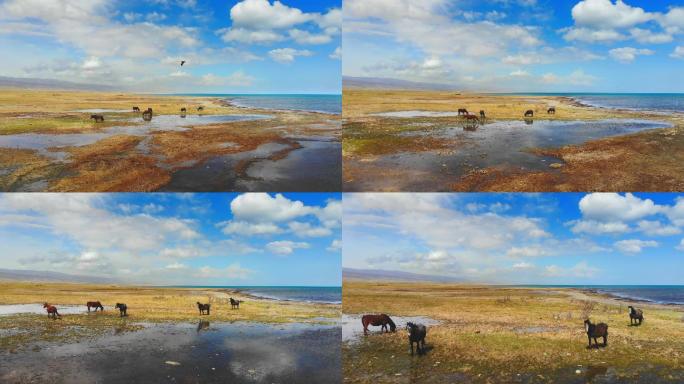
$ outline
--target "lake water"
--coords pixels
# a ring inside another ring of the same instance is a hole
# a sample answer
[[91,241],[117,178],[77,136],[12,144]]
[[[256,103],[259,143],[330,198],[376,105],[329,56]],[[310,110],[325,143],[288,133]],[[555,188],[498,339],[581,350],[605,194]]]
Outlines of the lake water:
[[199,287],[195,286],[184,286],[182,287],[196,288],[233,289],[258,297],[286,301],[295,301],[312,302],[340,304],[342,299],[342,287],[320,287],[298,286],[203,286]]
[[684,286],[680,285],[540,285],[532,287],[559,288],[572,288],[589,290],[622,298],[641,301],[646,301],[661,304],[671,304],[684,305]]
[[514,95],[545,96],[561,96],[573,98],[581,103],[597,107],[653,111],[670,112],[684,112],[684,93],[517,93]]
[[342,96],[333,94],[187,94],[187,96],[212,97],[217,97],[224,98],[234,105],[241,107],[280,110],[288,110],[305,111],[332,114],[341,114],[342,110]]

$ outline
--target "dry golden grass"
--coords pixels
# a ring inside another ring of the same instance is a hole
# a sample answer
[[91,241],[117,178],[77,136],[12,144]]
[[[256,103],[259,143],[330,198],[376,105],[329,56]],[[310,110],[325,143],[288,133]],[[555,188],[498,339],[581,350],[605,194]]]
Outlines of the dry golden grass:
[[[405,332],[401,331],[394,334],[372,335],[355,344],[345,344],[343,348],[344,374],[349,382],[390,382],[405,382],[397,378],[414,376],[419,382],[432,376],[446,378],[457,373],[494,382],[508,382],[519,373],[532,376],[541,375],[546,378],[537,382],[554,382],[553,377],[563,371],[573,375],[578,366],[600,365],[614,368],[625,374],[649,365],[683,373],[684,343],[684,325],[681,308],[639,304],[645,314],[645,323],[639,327],[630,327],[626,303],[573,290],[516,288],[420,283],[372,282],[345,280],[343,287],[343,310],[344,314],[385,313],[398,316],[425,316],[441,321],[440,325],[429,327],[427,341],[430,349],[427,355],[420,358],[411,358],[408,354],[408,344]],[[606,322],[609,326],[608,348],[588,349],[582,320],[588,315],[595,322]]]
[[[123,331],[139,328],[141,323],[172,322],[196,322],[200,319],[219,322],[247,321],[278,324],[293,322],[328,323],[337,321],[341,313],[339,305],[325,304],[315,304],[257,299],[224,289],[143,287],[110,285],[22,282],[0,282],[0,304],[49,303],[56,306],[65,305],[81,305],[85,308],[86,301],[99,301],[107,307],[113,307],[118,301],[128,305],[128,317],[121,319],[118,310],[110,309],[96,314],[62,315],[62,319],[54,320],[48,319],[46,315],[22,315],[0,316],[0,330],[30,331],[8,336],[0,334],[0,348],[15,349],[36,341],[57,340],[66,341],[84,335],[91,335],[114,330]],[[212,304],[210,315],[199,316],[197,301]],[[244,300],[239,310],[231,310],[229,297]]]

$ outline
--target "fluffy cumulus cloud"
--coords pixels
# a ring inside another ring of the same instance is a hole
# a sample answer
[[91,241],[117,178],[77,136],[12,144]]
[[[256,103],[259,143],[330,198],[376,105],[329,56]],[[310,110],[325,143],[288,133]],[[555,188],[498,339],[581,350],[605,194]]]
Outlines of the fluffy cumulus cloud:
[[267,244],[266,249],[271,252],[278,255],[288,255],[293,253],[297,249],[305,249],[310,247],[309,243],[304,242],[282,241],[275,241]]
[[650,247],[657,247],[658,245],[657,241],[650,240],[646,241],[637,239],[629,239],[625,240],[616,241],[615,246],[616,248],[624,252],[637,253],[642,252],[643,248]]
[[244,0],[231,7],[230,16],[233,25],[217,32],[224,41],[248,44],[259,44],[268,45],[287,40],[291,40],[304,45],[311,45],[326,44],[332,41],[333,37],[341,31],[341,10],[336,8],[331,9],[324,13],[304,12],[297,8],[286,5],[279,1],[261,0]]
[[282,63],[290,63],[294,62],[295,58],[299,56],[305,57],[314,55],[312,51],[306,50],[299,50],[292,48],[280,48],[269,51],[269,56],[275,61]]
[[640,55],[653,55],[655,52],[649,49],[639,49],[631,47],[624,47],[620,48],[614,48],[609,51],[609,55],[616,60],[625,63],[630,63],[636,59]]

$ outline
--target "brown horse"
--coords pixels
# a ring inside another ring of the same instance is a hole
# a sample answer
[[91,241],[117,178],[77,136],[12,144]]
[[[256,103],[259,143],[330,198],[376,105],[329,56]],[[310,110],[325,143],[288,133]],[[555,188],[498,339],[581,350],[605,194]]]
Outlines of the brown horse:
[[94,114],[90,116],[90,119],[94,119],[96,123],[97,122],[104,122],[104,117],[102,115],[96,114]]
[[46,301],[43,306],[44,309],[45,307],[48,315],[48,318],[53,317],[51,318],[56,319],[58,315],[61,319],[61,315],[58,312],[56,307],[52,305],[49,305]]
[[203,111],[204,109],[204,107],[203,106],[199,106],[198,108],[197,106],[197,111]]
[[98,307],[102,312],[104,309],[102,305],[99,301],[88,301],[86,305],[87,305],[88,311],[89,313],[91,308],[95,308],[95,312],[97,312]]
[[231,297],[230,300],[231,305],[231,309],[239,309],[239,304],[244,301],[238,300],[236,300]]
[[533,117],[534,115],[534,114],[533,110],[528,110],[524,113],[524,117]]
[[396,332],[396,325],[388,315],[384,314],[380,314],[378,315],[366,315],[362,316],[362,323],[364,330],[364,335],[368,334],[368,325],[377,326],[382,326],[381,331],[388,332],[387,328],[388,324],[391,332]]
[[467,109],[463,108],[459,108],[457,112],[458,116],[464,115],[468,115],[468,113]]
[[140,108],[138,106],[134,106],[133,108],[133,112],[140,112]]
[[547,114],[555,114],[556,110],[555,107],[550,107],[549,109],[548,107]]
[[594,342],[594,344],[598,349],[599,345],[596,338],[603,338],[603,347],[607,346],[608,329],[608,325],[604,323],[600,323],[596,324],[592,323],[588,318],[584,322],[589,344],[587,348],[592,348],[592,338]]
[[210,308],[211,304],[203,304],[199,302],[197,302],[198,308],[201,316],[202,315],[206,313],[206,315],[210,315]]
[[151,121],[152,119],[153,113],[152,108],[149,108],[143,112],[142,115],[143,119],[146,121]]

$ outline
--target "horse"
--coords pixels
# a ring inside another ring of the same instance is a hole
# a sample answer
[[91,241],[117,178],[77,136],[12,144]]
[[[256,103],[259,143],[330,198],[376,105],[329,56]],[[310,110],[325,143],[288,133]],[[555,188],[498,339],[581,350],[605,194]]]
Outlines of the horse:
[[632,306],[627,306],[630,310],[629,317],[630,315],[630,325],[641,325],[641,324],[643,320],[643,311],[640,309],[635,308]]
[[200,315],[203,315],[206,311],[206,315],[210,315],[210,308],[211,304],[203,304],[199,302],[197,302],[198,307],[199,309]]
[[149,108],[148,109],[142,113],[143,120],[147,121],[151,121],[152,119],[153,113],[152,108],[147,107]]
[[137,106],[135,106],[132,108],[133,112],[140,112],[140,108]]
[[419,355],[424,351],[425,347],[425,339],[427,331],[425,325],[421,324],[415,324],[409,321],[406,325],[406,330],[408,331],[409,335],[408,334],[411,355],[413,355],[413,343],[416,342],[416,348]]
[[239,304],[244,301],[238,300],[236,300],[231,297],[230,300],[231,305],[231,309],[239,309]]
[[464,115],[468,115],[468,113],[467,109],[463,108],[459,108],[457,113],[458,115],[459,116]]
[[387,327],[389,324],[389,329],[392,333],[396,331],[396,325],[388,315],[384,314],[377,315],[366,315],[362,316],[362,323],[364,330],[364,335],[368,334],[368,325],[377,326],[381,326],[381,331],[388,332]]
[[586,319],[584,322],[586,331],[588,338],[589,343],[588,348],[591,348],[592,346],[591,340],[593,339],[597,349],[599,345],[596,338],[603,337],[603,347],[607,346],[608,329],[608,325],[604,323],[600,323],[596,324],[591,323],[589,319]]
[[479,121],[479,119],[476,115],[472,114],[468,114],[464,115],[464,117],[466,120],[476,121]]
[[93,307],[95,308],[95,312],[97,312],[97,310],[99,307],[102,312],[104,309],[102,305],[99,301],[88,301],[87,304],[88,312],[90,312],[91,307]]
[[97,122],[104,122],[104,117],[102,115],[96,114],[92,114],[90,117],[90,119],[94,119],[96,123]]
[[115,308],[119,309],[120,313],[120,317],[128,316],[127,315],[127,305],[124,303],[116,303]]
[[550,107],[549,109],[548,107],[547,114],[555,114],[556,110],[555,107]]
[[533,110],[528,110],[524,113],[524,117],[533,117],[534,113]]
[[182,113],[186,113],[187,111],[188,110],[184,107],[180,109],[181,114]]
[[48,315],[48,318],[53,317],[51,318],[56,319],[58,317],[62,318],[61,317],[61,316],[58,312],[56,307],[52,305],[49,305],[46,301],[43,306],[44,309],[45,307]]
[[484,120],[486,119],[485,111],[484,110],[480,110],[479,114],[481,119]]
[[202,106],[198,106],[197,109],[197,111],[203,111],[204,109],[204,107]]

